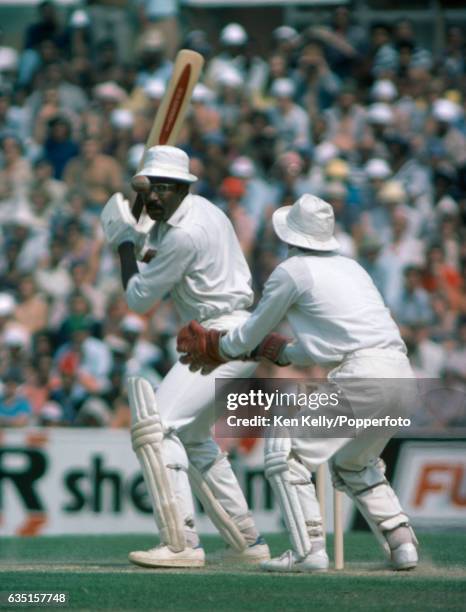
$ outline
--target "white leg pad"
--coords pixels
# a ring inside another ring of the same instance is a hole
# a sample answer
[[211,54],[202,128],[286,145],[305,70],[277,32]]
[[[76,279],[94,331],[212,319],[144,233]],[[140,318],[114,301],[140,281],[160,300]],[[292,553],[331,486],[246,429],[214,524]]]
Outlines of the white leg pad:
[[184,526],[161,452],[161,447],[164,436],[162,424],[156,407],[155,394],[149,382],[141,377],[129,377],[128,382],[128,395],[132,418],[131,436],[133,449],[139,459],[145,483],[151,499],[155,521],[159,529],[162,542],[168,546],[173,552],[180,552],[186,548],[186,540]]
[[313,545],[318,541],[324,543],[324,538],[323,523],[321,513],[320,505],[317,499],[314,485],[312,481],[310,471],[300,462],[294,458],[289,458],[288,462],[292,483],[296,489],[302,511],[304,516],[309,537]]
[[351,498],[367,522],[387,556],[390,557],[390,549],[384,533],[393,530],[402,525],[406,525],[410,522],[408,516],[404,513],[397,496],[385,478],[385,464],[380,458],[375,464],[360,471],[354,471],[346,470],[329,462],[335,487],[340,490],[344,490]]
[[[234,518],[225,510],[226,504],[222,502],[231,498],[231,486],[239,488],[227,458],[221,455],[217,461],[204,473],[200,471],[190,462],[188,472],[192,488],[207,514],[227,544],[237,551],[242,553],[249,544],[241,530],[250,528],[249,521],[254,528],[253,517],[249,514],[241,518]],[[225,491],[225,487],[230,490]]]
[[266,440],[265,461],[265,474],[275,494],[290,536],[291,543],[295,553],[301,558],[307,556],[311,550],[311,542],[307,528],[305,515],[302,508],[296,482],[290,469],[289,460],[291,446],[289,438],[274,438]]

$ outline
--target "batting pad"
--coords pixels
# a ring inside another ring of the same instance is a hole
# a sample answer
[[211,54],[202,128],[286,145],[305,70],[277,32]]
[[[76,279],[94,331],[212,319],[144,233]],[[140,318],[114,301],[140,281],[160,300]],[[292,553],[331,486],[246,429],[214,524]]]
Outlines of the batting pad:
[[[207,514],[227,544],[236,551],[241,552],[247,548],[248,544],[243,534],[236,523],[223,507],[217,496],[221,497],[221,491],[217,490],[216,484],[222,482],[221,474],[216,475],[211,473],[213,470],[222,471],[223,467],[221,461],[215,463],[205,475],[201,472],[191,463],[189,465],[188,474],[193,491],[203,506]],[[228,462],[228,472],[232,471]]]
[[141,377],[129,377],[128,382],[128,395],[132,416],[131,436],[133,449],[136,453],[140,463],[145,483],[151,499],[155,521],[159,529],[162,542],[168,546],[174,553],[186,549],[186,540],[184,526],[161,452],[161,446],[164,436],[162,424],[156,406],[155,394],[149,382]]
[[296,485],[293,482],[288,461],[290,453],[290,438],[267,438],[264,463],[265,467],[265,475],[275,494],[288,530],[294,551],[303,559],[311,550],[312,544],[307,529],[306,521],[300,501]]
[[354,502],[357,508],[365,519],[388,558],[391,553],[384,532],[392,530],[409,522],[408,516],[404,513],[397,496],[385,478],[385,464],[380,458],[376,463],[360,471],[354,472],[344,469],[330,461],[330,467],[336,488],[345,491]]

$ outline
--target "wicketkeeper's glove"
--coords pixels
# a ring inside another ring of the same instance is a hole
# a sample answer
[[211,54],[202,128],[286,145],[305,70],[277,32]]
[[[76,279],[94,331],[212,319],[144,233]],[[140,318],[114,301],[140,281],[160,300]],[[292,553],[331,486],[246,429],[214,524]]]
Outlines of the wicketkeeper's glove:
[[284,366],[289,365],[289,361],[285,359],[283,354],[287,344],[291,342],[291,338],[275,332],[272,332],[265,337],[258,347],[255,348],[251,353],[251,358],[257,361],[265,359],[279,366]]
[[229,357],[221,353],[219,344],[221,336],[226,332],[212,329],[208,330],[196,321],[192,321],[180,330],[177,339],[177,351],[183,354],[179,361],[190,366],[189,369],[194,372],[200,370],[202,374],[208,374],[223,363],[232,360],[250,360],[259,361],[265,359],[271,361],[277,365],[284,366],[290,363],[283,358],[284,347],[290,342],[290,338],[277,333],[272,333],[266,336],[259,346],[254,349],[251,354],[235,357]]
[[177,351],[183,354],[179,361],[185,364],[189,365],[189,369],[194,372],[200,370],[204,374],[208,374],[227,360],[220,355],[219,348],[219,339],[224,332],[217,330],[205,328],[194,320],[181,329],[177,337]]

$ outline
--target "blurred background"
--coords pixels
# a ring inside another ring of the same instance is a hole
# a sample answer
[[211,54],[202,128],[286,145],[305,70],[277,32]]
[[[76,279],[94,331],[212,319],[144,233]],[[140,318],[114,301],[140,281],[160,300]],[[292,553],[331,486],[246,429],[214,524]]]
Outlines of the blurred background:
[[[417,377],[433,381],[428,400],[414,413],[411,433],[388,446],[389,472],[414,523],[431,526],[447,517],[451,525],[466,527],[466,275],[466,199],[465,44],[466,9],[460,0],[267,1],[226,0],[99,0],[84,2],[0,1],[0,446],[0,533],[151,530],[150,512],[127,433],[130,420],[124,381],[128,375],[144,375],[156,386],[177,358],[173,340],[180,323],[169,299],[161,301],[144,318],[128,311],[120,285],[118,260],[103,241],[98,214],[111,194],[118,190],[133,198],[129,187],[179,47],[202,52],[207,62],[179,142],[191,157],[193,171],[200,179],[192,189],[221,207],[232,221],[252,271],[257,296],[271,271],[286,255],[286,246],[275,237],[269,221],[274,210],[311,191],[334,206],[342,254],[358,259],[371,276],[401,328]],[[218,440],[234,457],[249,499],[266,531],[281,527],[271,497],[262,476],[260,439]],[[325,376],[325,370],[260,366],[256,376],[302,378]],[[359,522],[347,508],[347,526]]]

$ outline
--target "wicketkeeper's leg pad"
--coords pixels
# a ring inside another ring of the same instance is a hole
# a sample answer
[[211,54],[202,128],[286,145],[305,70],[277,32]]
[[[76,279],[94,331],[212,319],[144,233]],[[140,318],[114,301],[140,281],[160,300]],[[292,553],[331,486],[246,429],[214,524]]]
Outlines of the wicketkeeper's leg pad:
[[409,525],[408,516],[404,513],[397,496],[385,477],[385,464],[381,458],[374,463],[359,471],[352,471],[342,468],[332,459],[329,464],[334,486],[339,490],[345,491],[351,498],[367,522],[386,554],[390,557],[390,548],[386,537],[387,533],[392,531],[403,525]]
[[[289,438],[275,438],[266,440],[266,445],[264,462],[265,468],[265,475],[275,494],[290,536],[291,543],[295,553],[303,558],[310,553],[312,546],[305,514],[302,506],[298,488],[302,483],[304,472],[298,471],[298,461],[291,462],[292,468],[290,470],[290,460],[291,444]],[[308,477],[310,483],[310,474]]]
[[165,544],[174,552],[182,551],[187,547],[184,524],[162,455],[161,448],[164,435],[163,427],[157,409],[154,391],[148,381],[140,377],[129,377],[128,382],[128,395],[132,419],[131,435],[133,448],[139,460],[145,483],[151,499],[155,521],[160,533],[161,541]]

